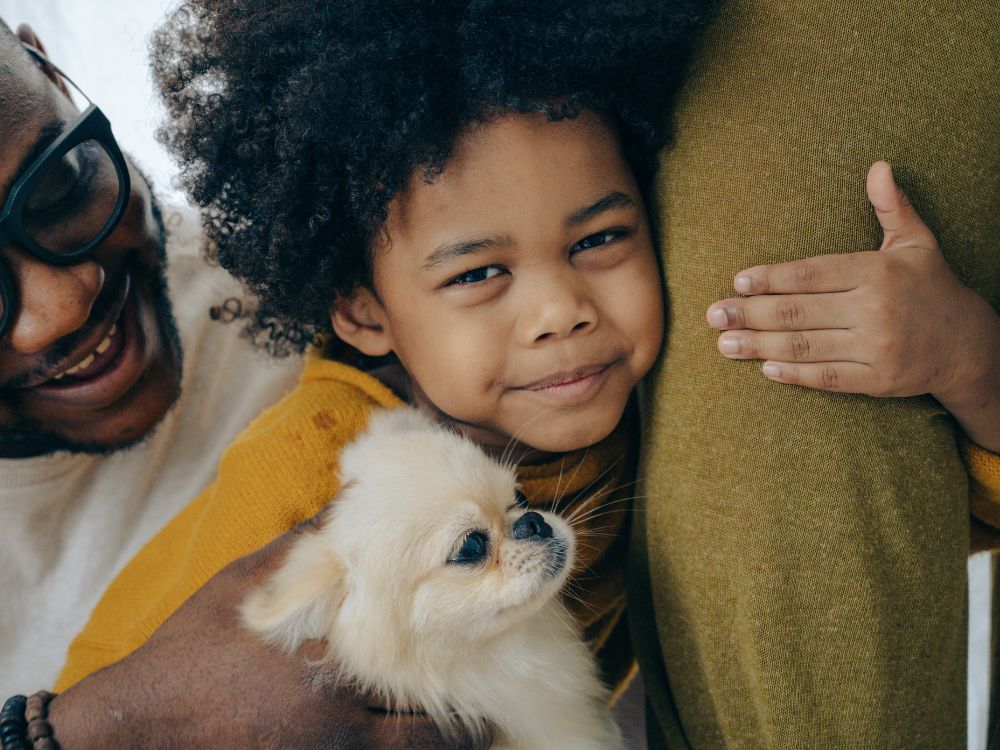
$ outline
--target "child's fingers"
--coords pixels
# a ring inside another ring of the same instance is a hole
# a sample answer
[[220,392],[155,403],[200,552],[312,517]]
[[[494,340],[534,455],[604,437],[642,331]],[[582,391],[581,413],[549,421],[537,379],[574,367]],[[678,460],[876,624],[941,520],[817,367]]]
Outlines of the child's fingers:
[[850,291],[860,285],[864,279],[874,253],[858,253],[823,255],[780,264],[756,266],[739,272],[734,279],[734,290],[743,295],[813,293]]
[[905,194],[895,182],[889,164],[883,160],[872,165],[867,174],[866,183],[867,193],[884,233],[882,249],[914,241],[923,245],[934,241],[933,235],[921,219]]
[[762,366],[762,373],[770,379],[781,383],[798,385],[821,390],[851,393],[869,393],[874,376],[873,369],[870,365],[854,362],[822,362],[803,364],[767,361]]
[[851,292],[808,295],[766,295],[743,298],[731,298],[714,303],[707,312],[706,317],[709,325],[720,330],[749,329],[765,331],[786,331],[820,329],[850,328],[853,310]]
[[717,344],[720,353],[731,359],[769,359],[790,362],[850,361],[856,359],[854,349],[857,343],[857,336],[849,330],[815,330],[786,333],[745,331],[728,331],[719,337]]

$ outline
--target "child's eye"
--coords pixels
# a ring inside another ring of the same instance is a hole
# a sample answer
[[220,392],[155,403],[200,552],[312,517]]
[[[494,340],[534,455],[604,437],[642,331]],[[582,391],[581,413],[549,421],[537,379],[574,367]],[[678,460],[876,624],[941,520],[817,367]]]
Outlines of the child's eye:
[[607,244],[615,240],[628,235],[628,230],[607,230],[586,237],[572,247],[571,252],[596,248]]
[[478,268],[467,271],[453,278],[446,285],[468,285],[480,283],[496,276],[502,273],[502,268],[498,266],[493,265]]

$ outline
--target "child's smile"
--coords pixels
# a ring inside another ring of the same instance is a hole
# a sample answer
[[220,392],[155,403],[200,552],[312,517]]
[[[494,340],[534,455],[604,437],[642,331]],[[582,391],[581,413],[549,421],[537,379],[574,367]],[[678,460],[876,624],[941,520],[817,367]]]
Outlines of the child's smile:
[[462,424],[482,445],[504,448],[512,438],[543,452],[564,452],[599,442],[617,426],[633,387],[656,359],[663,333],[660,280],[643,202],[613,129],[598,116],[585,110],[577,119],[552,122],[542,115],[508,115],[460,136],[442,174],[429,183],[416,174],[405,191],[392,201],[382,244],[374,250],[374,291],[365,289],[337,303],[333,322],[339,336],[369,355],[395,353],[405,371],[404,384],[413,403],[425,405]]

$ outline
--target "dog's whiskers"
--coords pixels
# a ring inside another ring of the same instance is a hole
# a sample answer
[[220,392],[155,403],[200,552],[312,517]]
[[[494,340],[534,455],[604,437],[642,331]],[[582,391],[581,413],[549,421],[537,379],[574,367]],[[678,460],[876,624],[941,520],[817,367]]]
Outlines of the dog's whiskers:
[[540,412],[524,422],[511,436],[501,454],[499,461],[500,464],[508,468],[516,468],[516,462],[510,462],[515,446],[520,443],[520,436],[537,420],[555,411],[557,407],[551,407]]
[[578,518],[574,519],[570,524],[578,535],[588,530],[582,528],[584,524],[590,523],[602,517],[615,514],[624,514],[641,512],[646,509],[628,505],[616,508],[611,506],[627,504],[636,498],[632,497],[628,497],[601,505],[592,509]]
[[[587,446],[583,454],[577,464],[572,475],[567,483],[567,488],[571,486],[581,468],[589,455],[591,446]],[[552,512],[558,512],[558,507],[563,498],[563,494],[561,494],[557,485],[557,490],[554,496]],[[562,464],[560,470],[560,481],[562,473]],[[585,492],[586,486],[583,490]],[[574,494],[579,494],[579,492]]]
[[598,492],[581,501],[571,514],[565,517],[566,521],[572,525],[581,517],[596,510],[600,510],[620,502],[627,502],[636,499],[644,499],[645,495],[631,495],[606,502],[602,501],[604,497],[628,488],[636,483],[632,482],[611,487],[607,485]]

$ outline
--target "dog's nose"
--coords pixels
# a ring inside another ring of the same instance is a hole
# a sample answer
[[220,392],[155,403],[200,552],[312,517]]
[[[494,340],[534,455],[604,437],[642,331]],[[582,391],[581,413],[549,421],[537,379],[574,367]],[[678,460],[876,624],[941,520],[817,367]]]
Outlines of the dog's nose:
[[518,540],[533,539],[541,540],[551,538],[553,534],[552,528],[547,524],[539,513],[531,511],[524,514],[513,524],[512,530],[514,538]]

